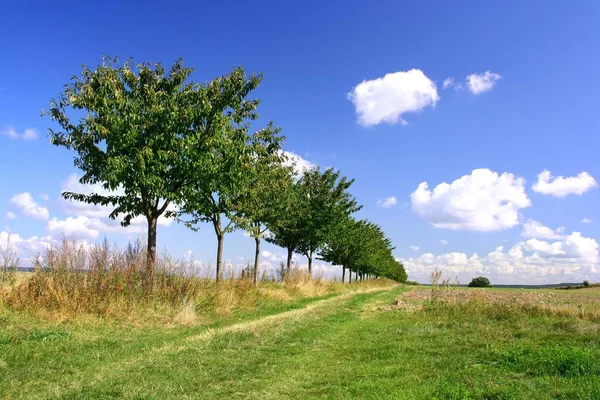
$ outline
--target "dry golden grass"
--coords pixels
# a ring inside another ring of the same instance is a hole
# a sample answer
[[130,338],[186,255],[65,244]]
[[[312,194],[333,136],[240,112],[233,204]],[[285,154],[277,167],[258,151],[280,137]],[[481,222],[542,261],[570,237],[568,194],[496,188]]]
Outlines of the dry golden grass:
[[393,306],[384,306],[385,309],[404,309],[408,311],[417,311],[442,306],[450,306],[465,312],[484,312],[498,318],[508,314],[517,314],[573,317],[593,322],[600,322],[600,292],[593,289],[582,289],[574,291],[548,290],[544,289],[534,290],[471,289],[448,286],[428,289],[421,288],[409,291],[398,298]]
[[[192,325],[205,322],[215,315],[228,316],[239,312],[252,311],[273,303],[287,303],[302,297],[316,297],[352,289],[357,286],[327,281],[320,277],[311,277],[304,271],[294,268],[282,282],[263,280],[256,287],[250,279],[235,279],[232,272],[217,285],[214,280],[199,277],[192,264],[171,259],[168,255],[159,255],[151,295],[147,294],[144,286],[145,252],[141,243],[121,250],[106,243],[85,248],[65,240],[59,248],[49,249],[35,261],[36,268],[35,272],[18,274],[17,278],[0,284],[0,309],[30,314],[48,321],[64,321],[83,317],[110,318],[138,324],[163,324]],[[359,287],[390,285],[387,281],[362,282]]]

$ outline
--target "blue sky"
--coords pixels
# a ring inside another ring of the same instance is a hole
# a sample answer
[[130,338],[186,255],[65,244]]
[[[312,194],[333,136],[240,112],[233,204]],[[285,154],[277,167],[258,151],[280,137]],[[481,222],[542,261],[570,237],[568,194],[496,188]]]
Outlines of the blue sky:
[[[600,281],[598,258],[600,192],[597,188],[600,117],[597,97],[600,87],[600,24],[600,3],[595,1],[413,2],[374,1],[282,2],[275,1],[178,3],[132,2],[37,3],[15,2],[4,6],[0,48],[0,227],[4,239],[10,233],[23,259],[64,235],[90,243],[104,236],[119,244],[143,234],[143,223],[123,231],[104,219],[102,211],[61,202],[60,191],[75,184],[72,153],[49,145],[47,134],[52,122],[39,114],[83,64],[97,66],[103,54],[169,64],[180,56],[195,70],[194,81],[207,81],[241,64],[250,72],[264,72],[265,80],[255,95],[261,99],[261,123],[273,119],[287,137],[285,148],[313,164],[339,168],[343,174],[356,179],[352,191],[364,208],[359,215],[381,225],[396,245],[395,255],[405,263],[411,279],[424,281],[435,266],[463,281],[484,274],[497,283],[521,282]],[[216,242],[209,225],[196,234],[172,223],[159,229],[159,245],[180,258],[189,254],[206,264],[214,263]],[[246,262],[253,254],[252,241],[239,232],[226,237],[225,256],[234,266]],[[284,255],[280,249],[265,244],[264,262],[274,265]],[[321,273],[335,275],[337,269],[320,264]]]

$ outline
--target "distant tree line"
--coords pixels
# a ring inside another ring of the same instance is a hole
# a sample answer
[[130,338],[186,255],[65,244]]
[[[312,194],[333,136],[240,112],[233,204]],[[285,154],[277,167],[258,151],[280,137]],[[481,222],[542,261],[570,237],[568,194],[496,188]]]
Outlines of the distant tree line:
[[75,152],[74,163],[83,173],[80,184],[100,184],[106,192],[88,194],[64,192],[63,198],[114,207],[109,217],[113,219],[122,216],[122,226],[128,226],[135,217],[144,216],[148,224],[146,269],[144,275],[146,287],[151,290],[155,271],[157,240],[157,224],[159,217],[175,218],[194,231],[200,222],[208,222],[214,230],[217,240],[216,281],[222,277],[224,239],[226,234],[238,229],[246,230],[255,241],[254,283],[257,279],[261,242],[263,238],[287,250],[286,268],[289,273],[293,254],[298,253],[306,256],[310,273],[315,257],[342,267],[343,280],[362,279],[370,277],[385,277],[404,282],[407,278],[403,265],[392,257],[393,245],[377,224],[364,220],[357,220],[353,214],[361,208],[348,190],[354,182],[333,169],[307,168],[300,171],[282,150],[283,137],[273,123],[252,131],[252,122],[257,120],[260,101],[249,97],[262,81],[262,75],[247,75],[242,68],[206,83],[196,83],[190,80],[193,69],[184,67],[181,58],[168,70],[160,64],[145,63],[135,66],[131,60],[121,64],[115,58],[104,58],[102,64],[93,70],[86,67],[66,85],[59,97],[52,100],[47,114],[61,127],[60,131],[50,130],[51,142]]

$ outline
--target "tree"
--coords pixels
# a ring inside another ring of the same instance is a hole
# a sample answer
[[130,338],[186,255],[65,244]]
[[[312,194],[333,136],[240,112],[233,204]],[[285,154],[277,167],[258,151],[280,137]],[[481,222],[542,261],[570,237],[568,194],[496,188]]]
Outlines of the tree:
[[278,209],[284,199],[283,195],[286,186],[293,183],[293,165],[286,165],[287,158],[283,152],[279,152],[271,157],[255,157],[252,161],[252,169],[258,178],[253,185],[246,190],[239,203],[239,214],[237,220],[237,225],[246,230],[255,241],[255,254],[253,272],[253,282],[256,286],[259,266],[261,240],[268,231],[267,224],[278,216],[273,211]]
[[583,282],[583,286],[586,288],[590,287],[590,284],[588,280],[584,280]]
[[347,269],[350,273],[350,283],[352,272],[362,277],[366,276],[385,277],[402,282],[406,281],[407,277],[403,265],[394,259],[392,252],[394,248],[379,226],[364,220],[357,221],[349,217],[340,227],[335,234],[331,236],[320,250],[320,258],[335,265],[342,265],[343,280]]
[[170,205],[180,203],[186,186],[191,182],[192,171],[198,168],[196,155],[211,139],[196,127],[212,124],[215,118],[207,104],[207,93],[199,85],[187,81],[193,69],[183,67],[183,60],[177,60],[168,72],[160,63],[153,66],[149,63],[133,66],[131,60],[119,65],[117,59],[105,58],[100,66],[93,70],[84,66],[80,76],[74,76],[57,99],[52,99],[48,113],[63,131],[49,130],[53,145],[65,147],[76,152],[74,163],[83,173],[80,184],[101,184],[106,193],[83,194],[68,192],[63,193],[63,198],[114,207],[109,217],[113,219],[123,215],[122,226],[128,226],[133,218],[141,215],[146,218],[148,225],[147,243],[146,288],[151,291],[155,266],[158,218],[166,213]]
[[286,273],[289,277],[293,253],[297,250],[304,234],[304,220],[302,217],[305,207],[303,203],[305,199],[301,194],[298,181],[293,179],[288,179],[281,182],[279,196],[279,201],[271,211],[270,219],[267,223],[267,227],[271,234],[265,239],[269,242],[279,246],[287,250]]
[[485,277],[477,277],[472,279],[472,280],[468,285],[468,287],[475,287],[486,288],[491,287],[491,285],[489,279]]
[[243,213],[243,201],[245,194],[261,181],[260,171],[254,168],[256,160],[276,160],[280,152],[280,143],[284,138],[277,136],[280,130],[271,124],[253,134],[249,134],[250,122],[260,117],[256,111],[260,100],[247,100],[248,95],[258,86],[262,79],[261,75],[251,75],[247,77],[243,69],[239,68],[228,75],[215,79],[206,86],[207,99],[212,118],[197,129],[211,139],[209,150],[195,153],[196,160],[201,160],[199,167],[192,174],[194,183],[185,194],[185,201],[178,215],[180,220],[185,215],[190,218],[185,221],[187,227],[197,231],[197,223],[208,222],[213,226],[217,239],[217,252],[216,281],[220,282],[222,271],[223,245],[225,234],[238,228],[237,222]]
[[338,230],[350,216],[361,208],[353,197],[348,191],[354,180],[349,180],[345,177],[340,177],[340,172],[333,169],[328,169],[322,173],[319,168],[305,170],[298,183],[299,196],[304,200],[300,203],[303,207],[300,213],[302,232],[301,239],[298,245],[298,251],[307,257],[309,274],[313,273],[312,268],[313,255],[320,247],[324,245],[328,238],[337,234]]

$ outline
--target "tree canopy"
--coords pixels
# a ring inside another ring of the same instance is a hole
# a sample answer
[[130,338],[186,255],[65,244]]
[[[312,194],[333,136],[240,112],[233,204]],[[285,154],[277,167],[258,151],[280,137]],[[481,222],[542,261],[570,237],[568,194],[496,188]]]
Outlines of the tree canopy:
[[477,277],[472,279],[472,280],[468,285],[468,287],[477,287],[484,288],[491,287],[491,284],[488,278],[484,277]]
[[392,255],[394,247],[378,225],[365,220],[355,220],[354,215],[361,207],[349,190],[354,181],[333,169],[307,168],[299,172],[282,149],[284,138],[272,121],[253,131],[251,125],[259,119],[258,108],[260,100],[250,97],[262,80],[261,74],[247,75],[242,67],[202,84],[191,82],[192,69],[184,67],[181,58],[169,69],[157,64],[145,63],[136,65],[130,60],[120,63],[114,58],[107,57],[94,69],[86,67],[67,84],[58,98],[52,99],[47,113],[60,129],[50,129],[51,142],[75,152],[74,163],[82,172],[80,184],[101,184],[102,193],[63,193],[65,199],[112,207],[109,218],[122,218],[122,226],[128,226],[135,217],[144,216],[148,222],[146,277],[147,288],[151,291],[155,265],[157,241],[157,222],[159,217],[174,217],[195,231],[203,221],[211,225],[217,238],[216,280],[221,278],[224,235],[236,229],[245,229],[256,242],[253,279],[256,284],[260,252],[260,242],[263,237],[287,250],[287,271],[291,266],[292,255],[297,252],[307,257],[310,273],[314,255],[360,277],[386,277],[402,282],[406,280],[405,268]]
[[326,242],[329,238],[335,235],[344,221],[361,208],[353,197],[348,191],[354,180],[349,180],[345,177],[340,177],[340,172],[331,168],[321,173],[319,168],[307,169],[298,182],[298,189],[302,198],[300,204],[302,208],[300,215],[302,219],[302,230],[301,239],[298,245],[298,251],[307,257],[309,274],[311,273],[313,256]]
[[52,100],[47,114],[60,125],[61,131],[50,130],[51,142],[76,152],[74,163],[83,173],[79,182],[83,184],[101,184],[108,194],[93,193],[87,194],[66,192],[62,195],[68,199],[114,207],[109,218],[123,216],[122,225],[127,226],[135,216],[145,215],[148,223],[147,275],[150,286],[156,257],[156,227],[158,218],[166,212],[169,205],[184,202],[183,193],[200,161],[195,155],[210,144],[210,138],[197,128],[215,119],[211,110],[206,106],[209,94],[202,86],[188,81],[193,69],[184,67],[181,58],[167,71],[160,63],[154,65],[147,63],[134,66],[132,60],[119,64],[117,59],[105,58],[101,64],[93,70],[84,66],[80,75],[74,77],[57,99]]
[[203,160],[191,174],[194,182],[185,189],[185,201],[177,214],[185,220],[186,226],[196,230],[199,222],[209,222],[214,229],[217,239],[217,253],[216,280],[220,280],[222,268],[222,256],[224,235],[238,228],[240,219],[244,213],[243,204],[248,191],[259,184],[263,178],[261,164],[269,165],[279,162],[280,152],[280,142],[284,139],[277,134],[281,131],[270,123],[264,128],[249,134],[250,122],[258,118],[257,108],[260,102],[256,99],[246,99],[261,81],[263,76],[253,75],[247,77],[243,69],[239,68],[229,74],[211,81],[206,87],[209,103],[207,107],[214,116],[197,129],[210,139],[208,151],[201,150],[193,155],[199,160]]

